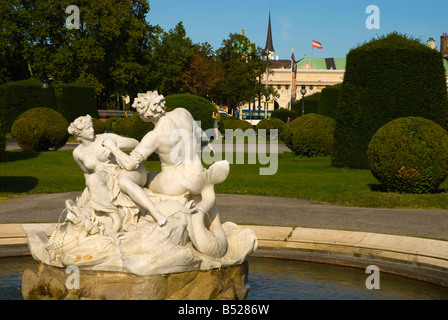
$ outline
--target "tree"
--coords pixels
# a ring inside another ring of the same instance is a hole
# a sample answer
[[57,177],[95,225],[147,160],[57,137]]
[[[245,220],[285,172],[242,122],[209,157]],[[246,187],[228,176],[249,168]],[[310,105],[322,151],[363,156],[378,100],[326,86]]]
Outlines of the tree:
[[145,18],[150,9],[147,0],[98,0],[94,1],[82,0],[75,1],[80,10],[80,29],[68,29],[65,24],[67,16],[64,10],[74,2],[67,0],[3,0],[0,5],[0,61],[4,64],[0,69],[0,82],[35,77],[40,80],[53,79],[56,86],[65,83],[77,81],[85,82],[94,87],[97,95],[106,99],[113,94],[134,94],[142,84],[139,79],[143,77],[143,68],[152,35],[158,29],[149,25]]
[[237,34],[230,34],[228,39],[224,40],[222,46],[217,53],[218,58],[225,72],[225,76],[219,87],[219,96],[222,101],[227,104],[230,110],[234,111],[240,104],[253,101],[258,94],[265,91],[265,85],[259,82],[259,78],[264,72],[266,63],[262,60],[263,54],[262,49],[251,43],[249,39],[243,35]]
[[206,43],[201,46],[195,45],[195,52],[193,55],[189,64],[182,75],[182,92],[189,93],[210,99],[215,98],[216,89],[221,81],[224,79],[224,72],[214,58],[213,50],[211,48],[209,44]]
[[181,21],[174,28],[168,32],[164,32],[159,29],[159,34],[153,40],[153,47],[147,52],[148,64],[145,66],[144,71],[147,87],[157,91],[166,96],[170,94],[174,94],[179,92],[182,85],[182,78],[183,72],[194,53],[192,41],[186,36],[186,32]]

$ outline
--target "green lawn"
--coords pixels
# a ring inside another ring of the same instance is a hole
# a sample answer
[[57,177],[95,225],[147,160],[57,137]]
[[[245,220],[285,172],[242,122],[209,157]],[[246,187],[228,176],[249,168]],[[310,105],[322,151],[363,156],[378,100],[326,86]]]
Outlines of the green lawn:
[[[443,184],[439,193],[426,195],[418,195],[387,193],[382,191],[380,186],[369,170],[362,170],[331,167],[329,157],[317,158],[304,158],[295,156],[289,152],[279,155],[278,171],[275,175],[265,176],[259,176],[259,168],[270,166],[257,164],[231,164],[230,174],[227,180],[215,188],[218,193],[249,194],[297,198],[348,206],[429,209],[448,209],[448,197],[444,189],[448,189],[448,181]],[[32,153],[25,153],[18,151],[7,152],[7,161],[0,164],[0,201],[19,195],[76,191],[82,191],[84,187],[84,176],[72,157],[72,150],[52,152]],[[145,162],[148,170],[153,171],[160,171],[160,164],[156,162]]]

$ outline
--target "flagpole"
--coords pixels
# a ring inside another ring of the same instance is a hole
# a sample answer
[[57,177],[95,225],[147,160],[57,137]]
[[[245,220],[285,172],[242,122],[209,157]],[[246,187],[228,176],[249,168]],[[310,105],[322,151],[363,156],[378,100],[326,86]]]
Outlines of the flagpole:
[[311,68],[312,70],[313,63],[313,59],[314,45],[312,45],[312,51],[311,64]]

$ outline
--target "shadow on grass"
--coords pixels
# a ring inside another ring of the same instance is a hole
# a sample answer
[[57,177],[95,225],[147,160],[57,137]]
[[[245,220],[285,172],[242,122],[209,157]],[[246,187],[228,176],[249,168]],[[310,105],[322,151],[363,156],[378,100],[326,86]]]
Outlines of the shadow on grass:
[[37,186],[39,180],[35,177],[29,176],[0,176],[0,192],[4,192],[21,193],[28,192]]
[[[408,193],[403,193],[387,191],[387,189],[381,184],[368,184],[369,187],[372,192],[391,193],[402,194],[406,194]],[[448,190],[446,189],[440,188],[436,190],[429,193],[427,194],[440,194],[447,193]]]
[[16,161],[25,160],[31,159],[36,157],[41,153],[39,152],[34,152],[14,151],[6,151],[4,155],[4,162],[12,162]]

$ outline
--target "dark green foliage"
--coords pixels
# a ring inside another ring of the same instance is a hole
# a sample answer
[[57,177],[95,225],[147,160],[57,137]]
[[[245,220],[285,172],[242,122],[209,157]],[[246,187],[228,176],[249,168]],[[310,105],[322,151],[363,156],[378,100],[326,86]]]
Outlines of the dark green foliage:
[[32,108],[43,107],[47,107],[52,109],[56,109],[56,105],[53,86],[46,87],[46,89],[42,88],[42,82],[35,79],[29,79],[20,81],[6,83],[0,86],[0,119],[2,119],[4,123],[4,128],[5,132],[10,132],[12,124],[17,117],[24,112]]
[[318,156],[326,156],[332,154],[333,144],[333,135],[335,122],[332,118],[312,113],[300,117],[291,122],[286,128],[281,136],[287,147],[296,154],[309,157]]
[[4,162],[3,161],[5,155],[6,141],[6,137],[5,135],[3,123],[0,120],[0,162]]
[[65,145],[69,137],[67,130],[69,124],[63,116],[55,110],[47,108],[33,108],[20,115],[13,124],[11,131],[13,139],[16,141],[23,151],[30,152],[54,150],[58,150]]
[[448,173],[448,133],[440,126],[434,122],[420,117],[406,117],[394,120],[381,127],[374,135],[368,147],[367,157],[372,174],[380,181],[387,191],[406,193],[426,193],[435,191],[445,179]]
[[282,133],[286,128],[286,123],[281,120],[277,118],[269,117],[271,118],[264,119],[257,124],[256,127],[257,134],[260,135],[259,129],[266,129],[265,134],[266,136],[270,136],[270,130],[273,129],[277,129],[278,131],[278,135],[281,135]]
[[130,133],[135,121],[138,119],[140,119],[138,114],[133,114],[133,115],[129,117],[119,118],[115,121],[114,121],[112,126],[113,128],[112,132],[122,136],[130,136]]
[[229,129],[233,130],[240,129],[244,132],[245,131],[249,129],[253,129],[253,127],[251,123],[247,121],[238,119],[239,118],[231,117],[226,117],[228,118],[223,121],[223,128],[224,130]]
[[58,108],[59,112],[70,122],[74,121],[74,120],[80,116],[84,116],[88,114],[92,116],[92,118],[100,118],[97,110],[95,92],[93,88],[80,83],[70,83],[62,86],[61,92],[58,103],[59,107]]
[[105,132],[106,126],[105,122],[101,121],[100,119],[92,118],[93,125],[95,134],[101,134]]
[[[304,108],[305,114],[316,113],[318,113],[319,101],[320,101],[321,93],[317,92],[313,94],[305,97],[304,99],[305,103],[304,104]],[[303,98],[292,103],[291,109],[296,112],[297,112],[298,115],[302,115],[302,108]]]
[[193,95],[185,94],[173,94],[175,95],[170,95],[165,98],[166,102],[166,107],[173,110],[177,108],[183,108],[189,111],[195,120],[201,122],[201,127],[205,132],[205,130],[213,128],[213,121],[212,116],[213,112],[217,112],[217,108],[209,101],[205,98]]
[[132,127],[130,129],[129,136],[139,141],[143,138],[146,134],[154,129],[154,124],[150,122],[145,122],[139,117],[134,120]]
[[448,122],[448,104],[445,73],[440,52],[429,48],[415,40],[394,33],[375,40],[350,51],[347,57],[347,64],[336,116],[335,140],[334,153],[332,159],[332,166],[347,166],[351,168],[368,168],[367,155],[367,147],[372,137],[381,126],[397,118],[411,116],[421,116],[434,121],[446,129]]
[[[134,117],[133,123],[130,129],[129,133],[129,137],[133,138],[139,141],[143,138],[146,134],[154,129],[154,125],[150,122],[144,122],[138,115],[134,115],[130,118]],[[160,161],[158,156],[156,153],[152,153],[146,160],[151,161]]]
[[338,84],[324,88],[321,92],[321,95],[318,107],[318,112],[319,114],[333,118],[335,118],[337,106],[342,85],[343,84]]
[[274,110],[271,114],[271,118],[276,118],[281,120],[286,123],[288,117],[290,117],[291,121],[292,121],[298,117],[299,116],[298,112],[293,110],[289,110],[285,108],[281,108]]
[[116,122],[122,119],[121,117],[111,117],[107,119],[105,125],[106,123],[106,128],[107,128],[109,132],[115,132],[115,128]]

